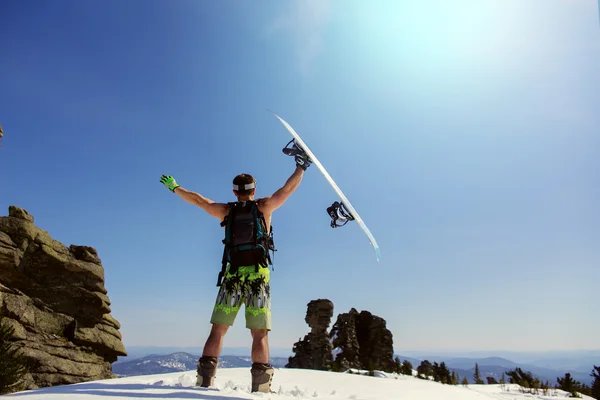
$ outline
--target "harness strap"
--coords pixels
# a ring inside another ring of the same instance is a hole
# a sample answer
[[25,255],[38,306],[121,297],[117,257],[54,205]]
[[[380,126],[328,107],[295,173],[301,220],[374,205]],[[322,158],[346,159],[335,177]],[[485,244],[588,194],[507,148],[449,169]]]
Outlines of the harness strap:
[[[228,256],[227,251],[228,253],[227,242],[227,235],[228,233],[226,229],[225,235],[225,239],[221,240],[224,245],[222,261],[222,268],[218,275],[217,282],[216,286],[218,287],[222,285],[222,281],[224,277],[228,261]],[[221,221],[220,226],[225,227],[228,223],[229,219],[233,214],[235,206],[233,203],[228,203],[229,207],[229,212],[227,216]]]

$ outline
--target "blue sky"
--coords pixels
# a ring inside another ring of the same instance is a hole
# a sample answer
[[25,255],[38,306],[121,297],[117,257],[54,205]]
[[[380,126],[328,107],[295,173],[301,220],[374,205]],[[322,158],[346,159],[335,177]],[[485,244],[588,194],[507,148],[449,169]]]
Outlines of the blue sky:
[[[202,346],[207,335],[222,252],[219,222],[171,193],[159,183],[160,174],[172,174],[182,186],[220,202],[232,201],[231,179],[240,172],[251,173],[258,179],[258,195],[270,195],[284,183],[295,166],[280,150],[291,137],[267,109],[284,117],[304,139],[360,213],[380,244],[383,259],[378,264],[368,241],[356,224],[331,230],[325,208],[338,198],[316,167],[309,168],[299,189],[272,218],[277,251],[272,279],[273,313],[272,347],[288,348],[309,330],[304,321],[307,302],[321,297],[334,301],[336,315],[353,307],[385,318],[399,350],[540,350],[597,348],[597,284],[600,280],[600,156],[600,31],[595,1],[540,0],[379,2],[345,1],[159,1],[49,2],[22,0],[4,2],[0,14],[0,121],[5,133],[0,154],[2,215],[11,203],[27,209],[58,241],[95,246],[102,259],[114,317],[121,321],[124,345]],[[251,340],[241,317],[226,338],[225,346],[248,346]]]

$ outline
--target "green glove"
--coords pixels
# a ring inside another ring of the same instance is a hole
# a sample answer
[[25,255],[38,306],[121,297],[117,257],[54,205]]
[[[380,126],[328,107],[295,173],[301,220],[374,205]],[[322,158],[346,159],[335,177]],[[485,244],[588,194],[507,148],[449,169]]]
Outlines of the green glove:
[[162,175],[160,179],[160,182],[164,184],[167,188],[173,192],[176,188],[180,186],[175,180],[172,176]]

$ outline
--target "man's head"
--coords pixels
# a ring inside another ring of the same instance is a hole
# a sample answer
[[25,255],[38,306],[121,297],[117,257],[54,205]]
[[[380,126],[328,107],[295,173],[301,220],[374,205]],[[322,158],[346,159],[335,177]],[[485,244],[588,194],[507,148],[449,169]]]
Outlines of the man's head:
[[241,174],[236,176],[233,180],[233,192],[239,199],[244,200],[249,200],[253,199],[255,193],[256,187],[256,180],[249,174]]

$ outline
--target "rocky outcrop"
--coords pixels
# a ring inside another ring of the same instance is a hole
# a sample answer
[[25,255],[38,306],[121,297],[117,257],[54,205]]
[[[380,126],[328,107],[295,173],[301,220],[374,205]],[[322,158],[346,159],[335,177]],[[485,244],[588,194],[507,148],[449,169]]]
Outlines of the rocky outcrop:
[[294,344],[293,351],[295,355],[289,358],[286,368],[297,368],[323,370],[330,370],[333,361],[332,352],[332,348],[327,331],[330,324],[333,313],[333,303],[325,299],[320,299],[309,302],[305,320],[311,328],[311,332],[306,335],[304,340],[300,340]]
[[334,358],[333,369],[342,371],[351,368],[390,371],[394,371],[393,348],[393,335],[386,327],[386,322],[383,318],[373,315],[367,311],[362,311],[358,313],[356,309],[352,308],[349,313],[340,314],[330,333],[334,350]]
[[344,371],[351,368],[362,369],[362,364],[359,359],[360,349],[356,330],[358,313],[353,307],[349,313],[339,314],[337,320],[333,326],[330,333],[333,348],[334,358],[333,366],[336,371]]
[[113,377],[110,364],[126,353],[119,330],[121,325],[111,315],[110,301],[104,283],[104,270],[95,248],[85,246],[66,246],[55,240],[45,231],[34,225],[34,219],[25,209],[9,206],[9,217],[0,217],[0,313],[4,316],[3,323],[14,326],[14,343],[31,362],[30,372],[26,378],[26,388],[32,388],[74,383]]

